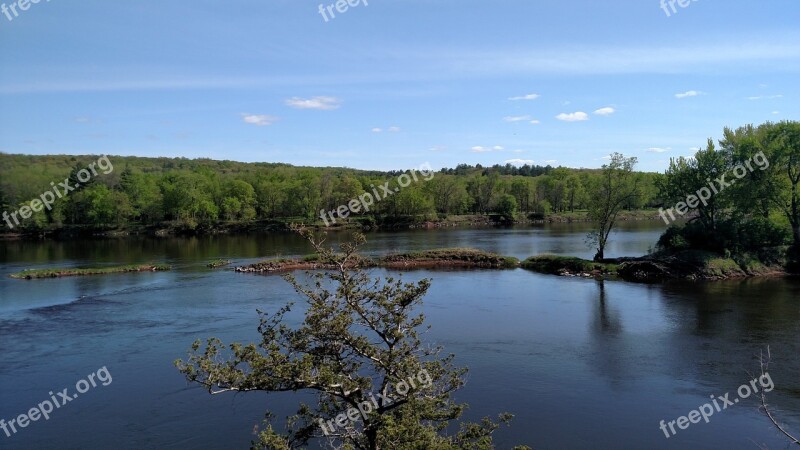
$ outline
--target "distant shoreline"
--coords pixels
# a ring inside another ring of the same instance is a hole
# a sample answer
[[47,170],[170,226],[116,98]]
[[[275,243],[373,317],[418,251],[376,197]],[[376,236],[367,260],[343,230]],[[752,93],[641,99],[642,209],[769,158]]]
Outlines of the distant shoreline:
[[[162,226],[136,226],[122,229],[81,226],[67,226],[51,230],[23,232],[0,232],[0,241],[19,240],[69,239],[74,237],[103,239],[136,236],[165,237],[250,234],[256,232],[288,232],[291,223],[303,223],[299,220],[282,219],[282,220],[257,221],[245,223],[221,223],[209,228],[203,228],[188,230],[166,224]],[[421,229],[471,228],[498,228],[523,225],[536,225],[552,223],[589,223],[584,212],[551,214],[543,218],[527,217],[512,221],[506,221],[495,215],[461,215],[439,220],[413,221],[400,220],[379,225],[360,220],[351,220],[341,225],[326,227],[321,223],[308,224],[320,230],[331,231],[357,230],[362,231],[395,231]],[[639,221],[659,221],[658,212],[653,210],[624,211],[618,222]]]

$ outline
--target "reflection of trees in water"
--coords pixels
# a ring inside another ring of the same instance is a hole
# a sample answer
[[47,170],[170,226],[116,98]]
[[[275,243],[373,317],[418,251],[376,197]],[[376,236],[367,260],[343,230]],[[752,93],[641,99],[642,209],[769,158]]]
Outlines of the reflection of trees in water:
[[669,359],[672,365],[673,376],[691,377],[697,382],[723,392],[734,390],[752,378],[750,374],[759,372],[758,354],[769,346],[772,352],[772,363],[770,373],[775,383],[775,389],[770,395],[770,401],[783,410],[783,419],[800,422],[800,325],[800,280],[779,278],[756,278],[732,281],[692,283],[670,283],[662,287],[665,315],[672,328],[664,345],[674,350]]
[[[749,373],[758,373],[759,365],[756,357],[768,344],[773,352],[770,371],[777,388],[770,394],[770,401],[782,411],[782,419],[794,424],[800,423],[800,281],[790,279],[750,279],[735,281],[700,283],[678,283],[650,286],[598,282],[587,303],[593,312],[588,324],[591,334],[586,356],[589,367],[616,387],[621,386],[632,379],[654,376],[690,381],[698,386],[700,396],[730,392],[752,379]],[[642,330],[630,322],[636,314],[657,315],[666,322]]]
[[593,310],[590,327],[592,340],[590,345],[588,357],[590,367],[608,379],[615,388],[624,389],[626,383],[630,378],[635,366],[634,354],[626,341],[620,310],[614,307],[613,301],[609,299],[604,280],[596,280],[597,290],[593,292],[588,303]]
[[616,336],[621,334],[623,330],[622,323],[617,310],[609,310],[607,303],[607,295],[604,280],[597,280],[598,294],[598,313],[593,324],[595,332],[610,336]]

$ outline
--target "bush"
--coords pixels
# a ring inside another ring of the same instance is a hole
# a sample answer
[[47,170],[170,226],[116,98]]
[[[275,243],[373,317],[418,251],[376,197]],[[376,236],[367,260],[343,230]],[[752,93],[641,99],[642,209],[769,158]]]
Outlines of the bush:
[[765,248],[781,246],[788,243],[791,237],[787,229],[767,219],[761,218],[751,218],[743,221],[732,219],[719,222],[715,230],[709,230],[698,221],[693,221],[681,226],[672,225],[660,238],[657,245],[659,250],[676,251],[691,249],[704,250],[727,255],[760,250]]

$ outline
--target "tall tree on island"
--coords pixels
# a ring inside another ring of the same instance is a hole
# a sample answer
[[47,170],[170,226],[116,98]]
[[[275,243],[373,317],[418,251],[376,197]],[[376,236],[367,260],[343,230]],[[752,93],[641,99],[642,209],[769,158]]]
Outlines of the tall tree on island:
[[608,242],[609,236],[615,225],[618,215],[625,205],[633,200],[639,195],[640,191],[637,175],[633,171],[638,159],[634,157],[627,158],[619,153],[612,153],[609,163],[602,166],[601,175],[592,181],[589,188],[589,205],[588,218],[594,222],[594,229],[588,233],[589,240],[596,248],[597,252],[594,257],[594,261],[601,261],[604,257],[605,248]]
[[501,414],[498,423],[486,418],[480,423],[460,423],[460,432],[449,436],[444,434],[452,422],[460,418],[466,405],[454,402],[450,395],[464,384],[465,369],[453,366],[453,355],[440,356],[441,347],[426,345],[419,337],[419,328],[424,327],[425,317],[415,313],[430,285],[430,279],[408,284],[392,279],[372,279],[359,265],[362,260],[356,253],[365,240],[359,233],[351,243],[343,244],[341,254],[325,247],[323,241],[302,230],[315,248],[320,261],[331,272],[310,274],[310,284],[301,284],[290,275],[285,277],[306,301],[305,319],[296,329],[285,324],[284,316],[292,307],[291,303],[270,316],[263,312],[259,331],[261,339],[259,343],[225,345],[213,337],[203,345],[196,341],[187,360],[175,362],[188,381],[204,386],[210,393],[259,391],[264,392],[309,392],[314,394],[313,404],[301,404],[296,414],[286,419],[286,433],[277,432],[271,424],[272,414],[267,412],[267,427],[259,433],[251,448],[287,450],[306,447],[311,441],[323,440],[332,448],[375,450],[381,449],[404,450],[427,448],[441,450],[472,449],[493,449],[492,433],[512,418],[509,414]]

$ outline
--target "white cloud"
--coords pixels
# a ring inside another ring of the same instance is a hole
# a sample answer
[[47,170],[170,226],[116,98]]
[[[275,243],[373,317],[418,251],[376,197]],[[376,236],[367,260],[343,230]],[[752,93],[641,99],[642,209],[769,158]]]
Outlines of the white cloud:
[[671,147],[661,148],[663,147],[652,147],[645,150],[649,153],[663,153],[667,152],[671,150]]
[[508,99],[513,101],[526,100],[528,101],[537,99],[541,96],[538,94],[528,94],[526,95],[511,97]]
[[447,147],[442,145],[437,145],[430,148],[430,151],[438,152],[447,150]]
[[690,147],[689,150],[695,152],[699,151],[702,149],[699,147]]
[[704,93],[700,91],[691,90],[682,93],[678,93],[674,96],[679,99],[698,96],[700,95],[704,95]]
[[387,129],[388,132],[398,132],[402,130],[398,127],[396,126],[392,126]]
[[375,133],[381,133],[383,131],[382,128],[374,127],[376,128],[372,128],[371,131]]
[[257,115],[242,113],[241,115],[244,122],[248,124],[259,126],[267,126],[272,125],[279,118],[274,116],[268,115]]
[[589,120],[589,116],[584,112],[580,112],[568,113],[562,113],[556,116],[557,119],[562,121],[571,122],[584,121]]
[[544,162],[551,165],[554,164],[558,163],[558,160],[548,160],[544,161]]
[[285,101],[287,105],[293,108],[300,109],[325,110],[332,110],[340,108],[340,100],[334,97],[324,96],[318,96],[309,99],[305,99],[297,97],[294,97]]
[[507,116],[503,118],[504,121],[513,123],[516,122],[526,121],[531,120],[531,117],[527,115],[522,115],[524,116]]
[[759,96],[755,96],[747,97],[747,99],[752,101],[766,99],[776,99],[783,98],[783,94],[776,94],[778,95]]
[[520,159],[509,159],[511,160],[507,160],[503,163],[508,164],[510,164],[516,166],[530,165],[534,165],[536,161],[532,160]]
[[483,153],[487,152],[500,151],[504,150],[504,147],[497,145],[492,147],[476,146],[472,147],[471,150],[474,153]]
[[607,116],[611,115],[616,112],[615,108],[611,107],[604,107],[594,111],[595,116],[596,115]]
[[530,121],[530,123],[536,125],[540,124],[540,121],[536,119],[534,119]]
[[771,115],[772,114],[775,115],[779,115],[780,113],[780,111],[772,111]]

